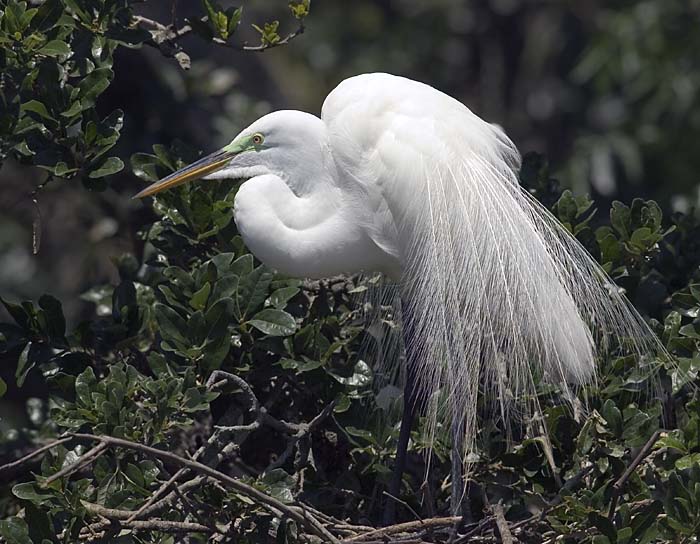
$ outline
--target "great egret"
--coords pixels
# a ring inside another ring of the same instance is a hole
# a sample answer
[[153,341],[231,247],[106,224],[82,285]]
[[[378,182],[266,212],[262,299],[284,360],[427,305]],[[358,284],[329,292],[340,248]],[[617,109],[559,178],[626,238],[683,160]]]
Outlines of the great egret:
[[[423,83],[377,72],[343,80],[325,99],[320,117],[298,111],[275,111],[250,124],[227,146],[143,190],[137,197],[148,196],[193,179],[246,178],[235,197],[234,218],[245,243],[262,262],[291,276],[317,278],[362,271],[381,271],[398,283],[402,301],[406,355],[404,413],[390,494],[398,494],[415,404],[420,403],[428,416],[429,432],[434,432],[438,421],[450,421],[461,461],[472,449],[477,428],[477,398],[480,386],[498,400],[504,418],[515,399],[534,393],[536,374],[568,391],[570,384],[583,384],[594,378],[596,347],[611,337],[625,338],[640,353],[657,349],[649,328],[586,251],[554,217],[518,185],[519,152],[500,128],[481,119],[458,101]],[[393,502],[388,502],[386,520],[393,519]]]

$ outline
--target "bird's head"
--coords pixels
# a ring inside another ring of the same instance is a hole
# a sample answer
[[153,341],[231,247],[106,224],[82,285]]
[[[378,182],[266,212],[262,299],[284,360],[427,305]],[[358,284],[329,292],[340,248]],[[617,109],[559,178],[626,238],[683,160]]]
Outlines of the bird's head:
[[263,116],[238,134],[231,143],[149,186],[133,197],[142,198],[196,179],[220,179],[247,178],[270,173],[277,175],[285,179],[296,179],[303,178],[299,171],[314,160],[318,161],[317,153],[322,153],[325,145],[325,129],[321,120],[313,115],[295,110],[281,110]]

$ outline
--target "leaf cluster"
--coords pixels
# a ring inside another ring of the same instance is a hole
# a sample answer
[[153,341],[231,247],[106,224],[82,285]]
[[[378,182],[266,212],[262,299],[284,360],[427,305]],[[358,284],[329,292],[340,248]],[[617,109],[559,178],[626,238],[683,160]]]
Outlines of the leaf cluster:
[[[387,481],[396,445],[400,392],[392,386],[371,387],[379,378],[362,358],[369,331],[356,311],[355,293],[381,287],[371,279],[306,283],[283,277],[255,261],[245,248],[230,217],[236,182],[182,186],[158,198],[154,206],[160,218],[143,233],[146,245],[142,261],[128,254],[115,261],[122,281],[115,286],[96,286],[83,296],[95,306],[95,317],[68,331],[59,301],[47,295],[35,303],[2,301],[15,322],[2,325],[3,353],[16,357],[16,388],[31,378],[45,381],[50,401],[38,409],[33,429],[25,429],[0,446],[14,457],[39,437],[70,431],[102,433],[177,452],[195,452],[193,443],[212,434],[214,424],[234,427],[232,438],[244,469],[241,477],[283,501],[303,500],[335,516],[355,522],[379,520],[383,503],[376,496]],[[534,542],[542,534],[559,535],[580,542],[653,542],[693,533],[700,522],[698,472],[700,450],[697,388],[700,292],[694,266],[661,276],[669,265],[663,254],[691,255],[695,220],[677,215],[667,227],[655,202],[614,203],[608,221],[598,219],[591,200],[560,191],[541,157],[527,156],[521,177],[525,186],[550,205],[557,216],[633,295],[652,283],[674,294],[653,323],[675,361],[637,359],[614,345],[601,362],[599,381],[584,392],[587,417],[573,411],[547,385],[540,386],[546,436],[529,422],[516,422],[510,432],[484,419],[472,482],[482,490],[470,503],[470,515],[479,518],[487,501],[503,501],[509,521],[528,520],[533,510],[541,512],[536,523],[525,525],[520,538]],[[174,471],[138,452],[108,451],[76,475],[59,478],[42,489],[41,482],[84,453],[83,446],[60,446],[45,457],[35,481],[23,477],[13,488],[0,532],[9,542],[41,542],[46,534],[79,536],[96,520],[85,503],[123,511],[135,511]],[[199,519],[245,539],[296,538],[300,528],[273,517],[246,498],[206,483],[187,493]],[[428,505],[418,500],[428,447],[433,453],[429,474],[437,493],[430,508],[446,509],[449,491],[435,483],[449,474],[449,432],[438,428],[434,441],[427,441],[420,428],[414,432],[411,453],[413,467],[404,481],[403,496],[416,511]],[[279,421],[304,425],[333,402],[333,416],[296,440],[283,428],[239,424],[252,420],[245,391],[228,386],[217,392],[207,386],[207,379],[219,368],[242,378],[267,412]],[[197,154],[177,142],[171,147],[155,146],[153,153],[132,156],[133,171],[148,183],[195,159]],[[665,429],[645,460],[620,487],[614,488],[640,448],[661,429]],[[133,542],[168,542],[169,535],[157,530],[126,533]],[[192,514],[171,505],[161,513],[162,519],[188,521]],[[383,315],[381,326],[394,327],[390,312]],[[246,521],[235,527],[227,525],[235,518]]]

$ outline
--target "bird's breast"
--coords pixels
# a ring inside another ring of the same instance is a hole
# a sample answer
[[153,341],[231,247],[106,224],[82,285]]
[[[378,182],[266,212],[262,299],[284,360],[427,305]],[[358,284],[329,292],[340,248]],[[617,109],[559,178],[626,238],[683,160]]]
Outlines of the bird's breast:
[[398,266],[395,259],[377,246],[367,234],[361,210],[352,210],[352,203],[343,199],[337,188],[301,197],[295,195],[281,178],[273,175],[265,175],[246,181],[239,190],[234,201],[234,219],[244,242],[257,258],[269,266],[294,277],[323,278],[345,273],[354,273],[362,271],[378,271],[395,275]]

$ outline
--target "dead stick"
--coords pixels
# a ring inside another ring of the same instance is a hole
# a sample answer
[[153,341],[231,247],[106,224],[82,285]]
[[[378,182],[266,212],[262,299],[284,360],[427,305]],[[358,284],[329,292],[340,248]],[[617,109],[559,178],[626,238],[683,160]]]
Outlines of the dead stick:
[[499,503],[492,506],[492,509],[494,513],[497,528],[501,538],[502,544],[513,544],[514,540],[504,515],[504,511],[502,505],[499,500]]
[[256,500],[274,513],[281,511],[302,525],[310,529],[313,533],[329,542],[338,543],[339,541],[317,520],[306,512],[299,512],[298,508],[292,507],[258,490],[253,487],[199,462],[182,458],[176,454],[127,440],[104,435],[95,435],[80,433],[72,433],[71,436],[78,440],[89,441],[97,441],[107,445],[137,450],[161,459],[170,461],[211,477],[236,490]]
[[378,529],[344,540],[344,542],[364,542],[371,538],[384,537],[393,534],[415,531],[419,531],[428,528],[443,526],[450,526],[463,518],[460,517],[444,517],[440,518],[434,518],[398,524],[385,527]]
[[622,488],[638,466],[648,455],[654,445],[665,431],[666,430],[657,430],[650,438],[641,449],[635,458],[619,479],[613,484],[613,490],[608,518],[612,519],[614,515],[618,500],[622,490]]
[[79,457],[77,461],[62,469],[46,479],[42,484],[42,487],[46,487],[54,481],[79,470],[92,462],[100,456],[107,448],[107,444],[101,443]]
[[9,471],[18,467],[30,461],[36,457],[57,446],[73,440],[69,437],[65,437],[51,442],[29,453],[21,458],[1,466],[0,467],[0,474],[6,471]]
[[89,526],[92,530],[101,531],[113,527],[119,527],[137,530],[149,530],[172,533],[183,532],[194,532],[217,533],[217,529],[205,526],[198,523],[163,520],[139,520],[130,522],[124,521],[110,521],[108,520],[95,523]]

